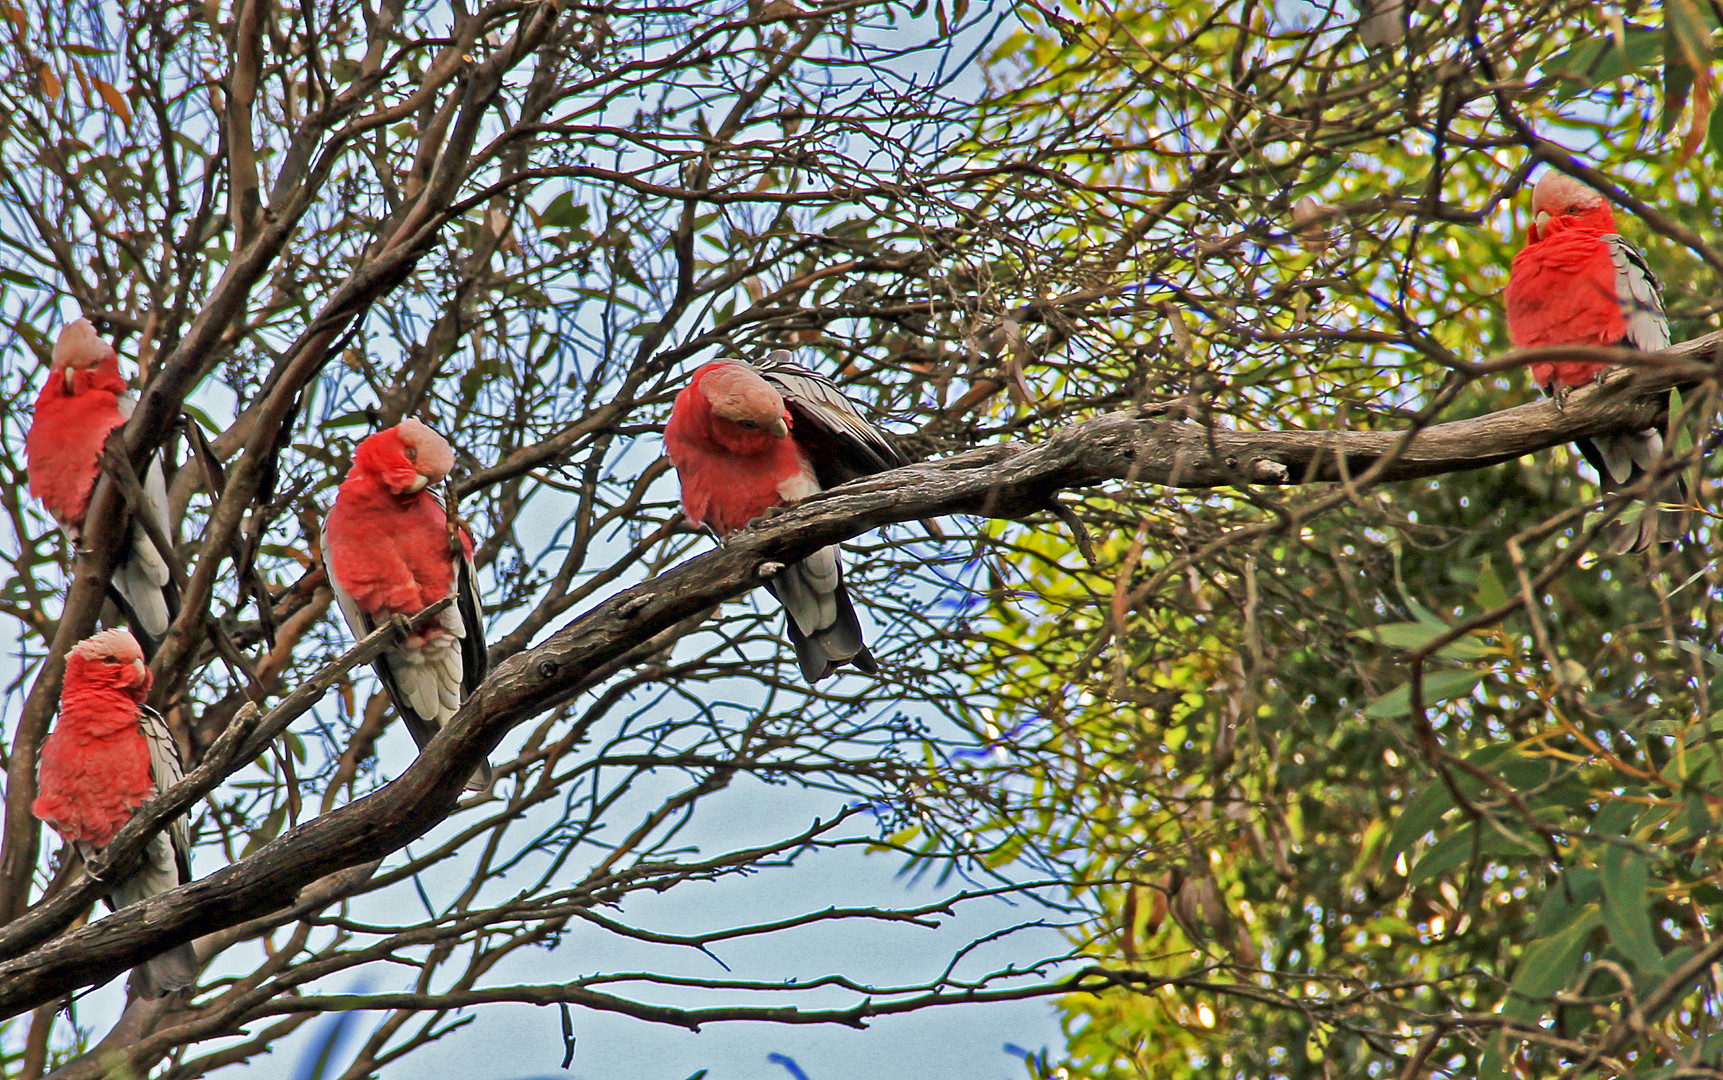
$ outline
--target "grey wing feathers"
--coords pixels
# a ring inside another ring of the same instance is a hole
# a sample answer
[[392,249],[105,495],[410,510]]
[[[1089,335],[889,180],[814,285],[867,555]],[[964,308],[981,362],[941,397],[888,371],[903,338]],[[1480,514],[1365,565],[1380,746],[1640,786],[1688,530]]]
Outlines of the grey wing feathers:
[[482,607],[477,588],[477,572],[471,558],[463,556],[457,566],[457,597],[456,606],[466,631],[462,639],[463,668],[462,697],[470,696],[488,675],[488,653],[483,633]]
[[[148,640],[146,647],[151,654],[169,629],[174,607],[170,571],[166,561],[149,538],[145,529],[134,523],[131,530],[130,546],[115,569],[112,584],[136,629]],[[149,461],[142,478],[144,502],[141,512],[150,514],[164,536],[168,534],[168,500],[163,468],[159,455]],[[135,401],[129,394],[119,395],[117,404],[122,417],[129,417],[135,408]]]
[[[459,626],[459,695],[456,708],[481,685],[488,673],[488,653],[483,631],[482,604],[478,590],[476,566],[464,551],[456,561],[455,604],[441,619]],[[495,779],[487,761],[481,763],[467,783],[468,790],[487,790]],[[447,515],[447,506],[442,490],[433,490],[433,497]]]
[[[463,702],[481,685],[488,673],[488,653],[483,631],[482,606],[478,591],[476,569],[472,560],[464,555],[457,563],[456,600],[455,609],[466,633],[460,638],[462,664],[461,698]],[[495,779],[489,761],[482,761],[466,784],[469,790],[487,790]]]
[[755,368],[780,392],[795,419],[812,424],[824,436],[837,441],[840,451],[853,459],[851,471],[856,476],[881,472],[908,464],[908,460],[881,432],[862,417],[848,398],[829,380],[792,362],[788,352],[776,351]]
[[[133,525],[131,549],[115,574],[114,583],[136,616],[144,633],[158,641],[166,635],[172,617],[171,576],[167,563],[143,528]],[[159,460],[152,459],[144,477],[145,504],[141,512],[150,514],[163,535],[168,535],[166,508],[167,496],[163,470]]]
[[[755,369],[780,392],[791,415],[794,435],[812,466],[821,489],[909,464],[907,460],[885,435],[863,418],[849,399],[829,380],[792,362],[789,352],[777,351]],[[838,546],[821,549],[766,582],[786,610],[786,631],[795,649],[803,677],[811,683],[830,675],[846,663],[871,674],[879,669],[868,649],[844,580]]]
[[[1670,546],[1685,538],[1689,524],[1689,494],[1683,478],[1678,473],[1662,477],[1637,513],[1609,522],[1607,551],[1613,555],[1647,550],[1654,543]],[[1576,445],[1598,473],[1601,488],[1606,497],[1624,488],[1640,484],[1650,472],[1667,465],[1664,438],[1656,427],[1638,431],[1614,432],[1575,441]]]
[[[187,817],[181,814],[149,842],[141,867],[110,890],[109,903],[117,910],[190,881],[190,832]],[[132,971],[131,984],[139,997],[152,998],[195,985],[199,968],[192,944],[185,941],[147,960]],[[162,717],[152,709],[142,708],[138,722],[149,749],[151,774],[157,796],[183,779],[184,771],[179,749]]]
[[1612,234],[1603,238],[1616,270],[1617,299],[1622,306],[1626,327],[1625,339],[1635,348],[1649,352],[1661,351],[1668,348],[1671,340],[1669,327],[1660,296],[1660,284],[1647,265],[1642,254],[1621,236]]
[[[1617,297],[1625,321],[1624,343],[1648,353],[1668,349],[1672,337],[1661,299],[1659,282],[1638,250],[1621,236],[1613,234],[1603,237],[1615,268]],[[1678,473],[1661,479],[1636,518],[1611,522],[1609,550],[1614,554],[1646,550],[1654,543],[1673,544],[1685,536],[1688,525],[1688,491]],[[1605,494],[1636,484],[1663,464],[1667,453],[1662,432],[1655,427],[1636,432],[1614,432],[1576,443],[1598,471]]]
[[[159,794],[179,783],[184,777],[184,767],[179,748],[161,714],[148,707],[140,707],[140,726],[150,752],[151,777]],[[175,850],[183,861],[188,857],[190,842],[189,822],[182,814],[174,820],[169,829]]]

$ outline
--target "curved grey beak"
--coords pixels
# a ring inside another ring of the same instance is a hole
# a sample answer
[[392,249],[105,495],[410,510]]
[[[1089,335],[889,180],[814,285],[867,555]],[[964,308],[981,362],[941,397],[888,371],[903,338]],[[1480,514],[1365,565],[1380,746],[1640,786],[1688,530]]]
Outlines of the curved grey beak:
[[776,418],[772,426],[768,429],[775,438],[782,439],[788,437],[789,431],[789,427],[781,416]]

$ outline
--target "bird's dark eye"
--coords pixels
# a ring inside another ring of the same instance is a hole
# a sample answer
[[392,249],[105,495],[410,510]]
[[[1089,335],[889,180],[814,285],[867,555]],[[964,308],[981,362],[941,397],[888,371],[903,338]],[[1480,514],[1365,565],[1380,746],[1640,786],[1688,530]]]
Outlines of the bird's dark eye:
[[120,662],[118,658],[109,654],[108,656],[101,657],[104,663],[116,664]]
[[745,428],[754,429],[758,427],[758,425],[755,421],[747,420],[741,420],[737,422]]
[[409,446],[405,448],[405,456],[410,461],[416,461],[418,455],[416,448]]

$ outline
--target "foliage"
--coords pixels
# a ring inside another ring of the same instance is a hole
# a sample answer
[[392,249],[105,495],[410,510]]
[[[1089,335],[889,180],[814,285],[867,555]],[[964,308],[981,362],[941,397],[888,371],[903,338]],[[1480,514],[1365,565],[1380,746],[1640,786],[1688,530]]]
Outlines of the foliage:
[[[1014,726],[1034,792],[990,830],[1076,859],[1106,910],[1080,942],[1123,991],[1067,997],[1068,1076],[1517,1076],[1716,1067],[1717,987],[1689,962],[1711,951],[1720,866],[1714,853],[1717,577],[1704,540],[1653,559],[1595,559],[1577,513],[1591,489],[1560,452],[1486,471],[1349,491],[1223,490],[1203,499],[1121,491],[1085,501],[1084,519],[1108,537],[1087,571],[1066,539],[1035,529],[1002,529],[1011,594],[996,598],[997,633],[976,682],[1001,688],[993,723]],[[1364,47],[1346,6],[1173,5],[1043,8],[993,54],[993,77],[1043,129],[1093,130],[1115,151],[1088,157],[1091,182],[1131,192],[1135,211],[1117,223],[1135,243],[1124,277],[1165,291],[1153,316],[1109,322],[1105,350],[1154,357],[1143,396],[1238,427],[1398,425],[1490,411],[1526,396],[1517,372],[1473,366],[1508,347],[1498,297],[1514,249],[1512,199],[1541,155],[1597,168],[1653,210],[1623,228],[1652,252],[1679,341],[1715,325],[1716,158],[1678,130],[1679,94],[1658,96],[1655,73],[1687,28],[1639,30],[1591,7],[1407,4],[1410,34],[1382,50]],[[1709,399],[1693,399],[1687,424],[1708,431]],[[1696,94],[1690,124],[1704,129],[1709,103]],[[1101,245],[1109,230],[1099,224],[1071,241]]]

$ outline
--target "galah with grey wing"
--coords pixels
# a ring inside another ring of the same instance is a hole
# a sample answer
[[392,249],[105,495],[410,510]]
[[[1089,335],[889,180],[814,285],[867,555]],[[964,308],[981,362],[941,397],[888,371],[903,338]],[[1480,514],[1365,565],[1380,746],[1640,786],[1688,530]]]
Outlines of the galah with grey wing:
[[[838,484],[909,464],[883,433],[868,423],[832,382],[792,362],[788,352],[779,351],[757,366],[729,358],[701,366],[677,398],[665,434],[666,449],[681,479],[684,513],[725,539],[774,507],[791,504]],[[839,547],[824,547],[768,579],[767,586],[786,608],[786,631],[795,649],[802,674],[811,684],[848,663],[867,673],[877,673],[843,580]]]

